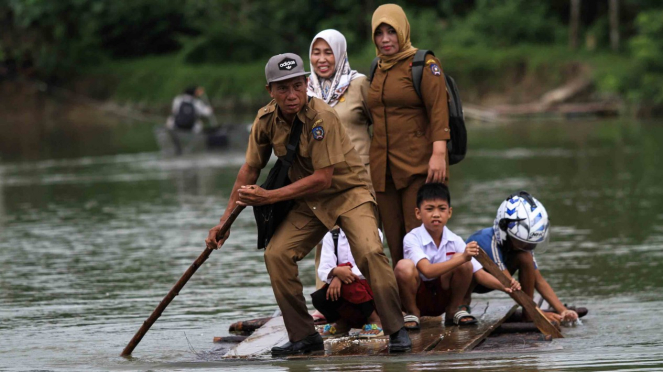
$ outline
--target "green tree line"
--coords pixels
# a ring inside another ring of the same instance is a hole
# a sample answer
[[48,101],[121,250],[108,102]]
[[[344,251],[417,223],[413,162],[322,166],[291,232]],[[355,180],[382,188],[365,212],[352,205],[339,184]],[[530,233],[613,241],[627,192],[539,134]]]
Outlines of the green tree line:
[[[264,59],[271,55],[285,51],[306,52],[313,35],[324,28],[336,28],[346,36],[350,50],[365,50],[371,44],[370,21],[374,8],[385,2],[372,0],[273,0],[269,1],[247,0],[0,0],[0,76],[28,75],[55,82],[71,78],[82,68],[110,61],[142,58],[148,56],[178,53],[187,64],[239,64]],[[663,4],[658,0],[440,0],[416,0],[412,1],[393,1],[405,9],[411,24],[414,45],[428,48],[439,45],[485,48],[486,52],[521,45],[565,45],[597,51],[610,51],[633,58],[633,69],[620,75],[613,85],[635,99],[663,106]]]

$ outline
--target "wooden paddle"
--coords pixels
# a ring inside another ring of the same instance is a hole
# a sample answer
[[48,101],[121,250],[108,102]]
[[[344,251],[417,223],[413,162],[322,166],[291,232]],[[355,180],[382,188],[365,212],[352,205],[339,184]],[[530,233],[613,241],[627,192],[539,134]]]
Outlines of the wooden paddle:
[[[130,356],[132,352],[150,328],[159,317],[172,300],[178,295],[180,291],[197,270],[208,258],[214,249],[206,247],[204,251],[199,256],[186,271],[172,289],[168,293],[152,313],[143,324],[119,356]],[[225,235],[239,214],[246,207],[237,205],[233,210],[229,217],[217,233],[217,240]]]
[[[563,336],[559,330],[553,325],[550,322],[536,305],[533,300],[521,290],[517,290],[509,294],[533,319],[535,326],[545,335],[550,335],[554,338],[563,338]],[[508,278],[490,258],[483,249],[479,249],[479,255],[475,257],[487,272],[488,272],[498,279],[503,286],[508,288],[511,286],[511,282]]]

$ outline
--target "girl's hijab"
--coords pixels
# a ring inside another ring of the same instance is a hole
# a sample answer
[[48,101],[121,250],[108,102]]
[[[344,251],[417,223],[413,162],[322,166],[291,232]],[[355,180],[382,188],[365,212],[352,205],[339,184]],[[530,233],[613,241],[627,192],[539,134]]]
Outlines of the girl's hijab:
[[327,42],[332,50],[335,60],[334,73],[330,79],[324,79],[316,75],[312,63],[310,66],[312,73],[310,76],[307,91],[308,96],[320,98],[332,107],[336,105],[348,88],[351,81],[364,75],[359,73],[355,70],[351,70],[347,56],[347,43],[345,37],[337,30],[330,29],[319,32],[313,39],[309,51],[309,57],[311,56],[313,45],[317,39],[321,39]]
[[379,58],[378,67],[382,70],[388,70],[400,61],[416,54],[417,48],[412,47],[410,39],[410,26],[406,16],[403,10],[400,6],[393,4],[385,4],[377,8],[374,13],[372,19],[372,37],[375,44],[375,31],[382,23],[387,24],[396,30],[399,44],[399,52],[389,56],[382,55],[376,45],[376,53]]

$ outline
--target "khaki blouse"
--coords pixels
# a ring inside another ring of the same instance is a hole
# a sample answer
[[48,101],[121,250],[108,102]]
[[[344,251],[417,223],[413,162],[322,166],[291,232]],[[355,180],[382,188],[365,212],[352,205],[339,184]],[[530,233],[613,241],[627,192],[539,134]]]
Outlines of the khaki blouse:
[[369,130],[369,125],[371,124],[370,113],[366,101],[367,96],[370,83],[366,77],[362,76],[351,81],[350,85],[337,104],[333,107],[345,128],[347,133],[351,140],[362,161],[365,165],[369,165],[369,151],[371,140]]
[[416,94],[412,80],[412,66],[413,56],[399,62],[387,71],[377,69],[369,89],[367,100],[373,119],[373,134],[370,150],[370,171],[374,189],[378,192],[384,192],[388,167],[397,189],[405,188],[416,175],[427,175],[429,160],[432,154],[432,142],[450,139],[446,85],[439,60],[431,55],[426,55],[421,85],[422,99]]

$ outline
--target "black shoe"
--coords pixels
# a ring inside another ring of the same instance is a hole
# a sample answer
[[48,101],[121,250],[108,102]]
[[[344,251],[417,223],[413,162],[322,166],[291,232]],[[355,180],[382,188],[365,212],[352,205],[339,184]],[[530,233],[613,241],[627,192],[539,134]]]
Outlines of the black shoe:
[[318,332],[317,332],[299,341],[293,342],[288,341],[288,342],[282,345],[278,346],[274,346],[271,350],[272,356],[284,356],[302,354],[315,351],[324,351],[324,342],[322,338]]
[[395,333],[389,336],[389,352],[405,352],[410,351],[412,347],[412,343],[410,339],[407,331],[405,326]]

